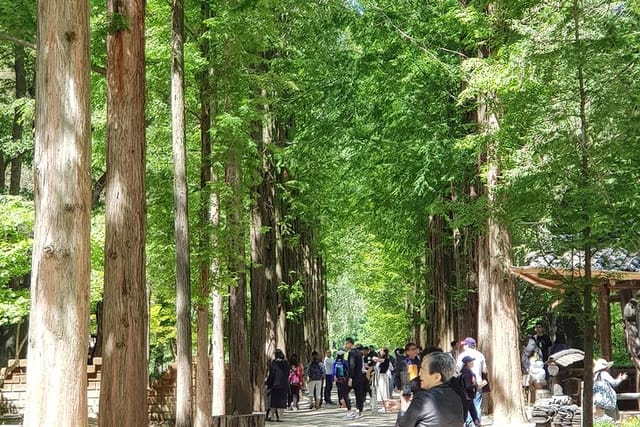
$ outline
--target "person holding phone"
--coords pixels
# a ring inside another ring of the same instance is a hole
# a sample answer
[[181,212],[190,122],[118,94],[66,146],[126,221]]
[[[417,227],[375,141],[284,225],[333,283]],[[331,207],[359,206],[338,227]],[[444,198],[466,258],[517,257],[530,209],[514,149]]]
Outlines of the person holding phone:
[[449,385],[449,381],[455,374],[455,363],[449,354],[441,352],[434,352],[426,355],[422,361],[419,376],[420,389],[411,395],[405,395],[404,389],[400,401],[400,408],[395,427],[437,427],[449,425],[453,426],[461,424],[464,414],[462,400],[455,390]]

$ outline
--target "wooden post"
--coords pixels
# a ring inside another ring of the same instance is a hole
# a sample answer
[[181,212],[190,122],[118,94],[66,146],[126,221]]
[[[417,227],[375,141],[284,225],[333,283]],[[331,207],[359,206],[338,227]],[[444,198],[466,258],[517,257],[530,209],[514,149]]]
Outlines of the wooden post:
[[601,353],[601,357],[610,362],[612,358],[611,343],[611,324],[609,300],[609,295],[610,293],[609,282],[603,284],[602,288],[599,289],[598,296],[598,313],[599,317],[598,322],[598,328]]

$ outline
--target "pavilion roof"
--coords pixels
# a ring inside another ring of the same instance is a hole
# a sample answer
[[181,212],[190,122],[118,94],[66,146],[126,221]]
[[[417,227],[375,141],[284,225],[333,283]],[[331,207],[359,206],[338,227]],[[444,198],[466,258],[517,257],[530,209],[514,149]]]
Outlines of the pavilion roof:
[[[562,290],[562,284],[566,279],[584,277],[584,251],[568,251],[561,255],[549,253],[532,252],[525,257],[525,266],[514,266],[510,267],[511,272],[515,275],[538,287],[555,290]],[[619,289],[640,288],[640,254],[612,248],[605,248],[594,253],[591,260],[592,278],[599,279],[597,286],[608,284],[612,290]]]

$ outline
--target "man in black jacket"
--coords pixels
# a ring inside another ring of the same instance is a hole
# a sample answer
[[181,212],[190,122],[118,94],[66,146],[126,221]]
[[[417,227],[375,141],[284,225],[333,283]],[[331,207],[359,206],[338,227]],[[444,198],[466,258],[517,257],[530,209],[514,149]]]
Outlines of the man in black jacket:
[[464,420],[463,403],[461,398],[448,383],[455,373],[455,363],[449,354],[438,352],[427,354],[422,361],[420,372],[420,379],[421,389],[414,394],[411,400],[406,396],[401,397],[401,405],[395,427],[433,427],[461,425]]
[[348,387],[353,389],[355,394],[358,413],[352,412],[348,412],[344,418],[349,419],[358,419],[363,418],[364,402],[365,404],[367,382],[364,369],[363,368],[363,356],[360,351],[360,349],[354,346],[354,342],[352,338],[345,338],[345,348],[348,352],[348,363],[349,367],[348,380]]

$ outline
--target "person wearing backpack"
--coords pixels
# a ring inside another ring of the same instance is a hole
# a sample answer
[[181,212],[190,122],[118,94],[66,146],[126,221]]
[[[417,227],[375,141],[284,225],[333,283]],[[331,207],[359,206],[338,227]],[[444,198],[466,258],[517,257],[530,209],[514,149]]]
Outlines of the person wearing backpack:
[[336,360],[333,365],[332,374],[335,379],[336,386],[338,394],[338,401],[341,407],[343,405],[347,408],[348,414],[351,410],[351,404],[348,395],[349,390],[347,382],[348,376],[348,362],[344,358],[345,353],[342,349],[337,352]]
[[322,384],[325,373],[324,372],[324,363],[320,361],[318,351],[312,351],[312,359],[307,368],[309,378],[308,391],[309,395],[312,399],[312,409],[319,409],[321,405],[322,391]]
[[289,375],[289,387],[290,391],[289,402],[290,409],[295,410],[299,410],[299,405],[300,391],[303,385],[303,376],[304,374],[302,366],[299,362],[296,354],[292,354],[289,361],[289,368],[290,366]]

